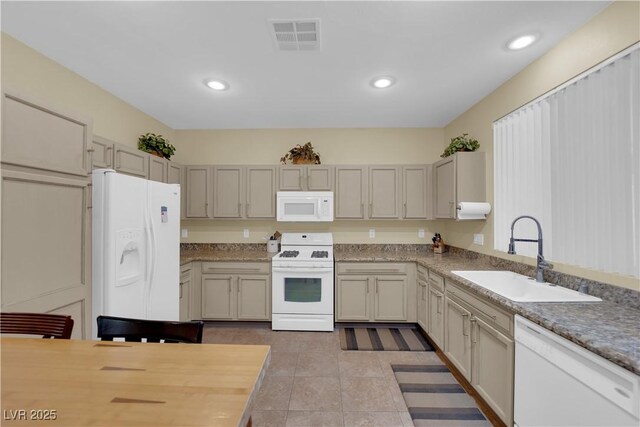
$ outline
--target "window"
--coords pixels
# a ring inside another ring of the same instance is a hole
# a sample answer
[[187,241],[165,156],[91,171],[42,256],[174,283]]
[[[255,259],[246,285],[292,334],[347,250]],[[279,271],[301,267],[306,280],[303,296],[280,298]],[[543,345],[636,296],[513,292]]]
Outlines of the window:
[[[559,262],[612,273],[640,277],[640,76],[639,43],[494,123],[494,246],[496,250],[507,251],[512,220],[521,215],[532,215],[540,221],[543,229],[545,258]],[[522,220],[516,226],[515,237],[536,238],[537,232],[533,221]],[[516,247],[517,253],[535,257],[538,248],[533,244],[519,243]]]

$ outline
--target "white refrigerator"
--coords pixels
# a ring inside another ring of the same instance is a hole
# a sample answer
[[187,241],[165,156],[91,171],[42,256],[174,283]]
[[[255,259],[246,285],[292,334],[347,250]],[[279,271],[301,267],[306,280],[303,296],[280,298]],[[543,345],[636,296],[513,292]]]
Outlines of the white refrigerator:
[[110,169],[97,169],[92,174],[93,191],[92,201],[92,336],[97,337],[96,317],[100,315],[159,320],[179,320],[179,262],[180,186],[176,184],[166,184],[120,174]]

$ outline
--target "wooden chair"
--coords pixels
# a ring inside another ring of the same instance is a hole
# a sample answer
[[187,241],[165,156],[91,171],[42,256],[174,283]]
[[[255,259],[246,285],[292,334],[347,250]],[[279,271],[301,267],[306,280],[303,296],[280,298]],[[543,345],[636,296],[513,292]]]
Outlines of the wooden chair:
[[6,313],[4,312],[0,314],[0,333],[5,334],[16,334],[41,335],[45,338],[70,339],[74,323],[74,320],[68,315],[62,315],[38,313]]
[[108,316],[98,316],[97,321],[98,329],[97,336],[103,341],[113,341],[114,338],[124,338],[125,341],[130,341],[141,342],[144,337],[148,342],[161,342],[161,340],[167,343],[202,343],[202,339],[204,322],[200,321],[185,322],[165,321],[134,319]]

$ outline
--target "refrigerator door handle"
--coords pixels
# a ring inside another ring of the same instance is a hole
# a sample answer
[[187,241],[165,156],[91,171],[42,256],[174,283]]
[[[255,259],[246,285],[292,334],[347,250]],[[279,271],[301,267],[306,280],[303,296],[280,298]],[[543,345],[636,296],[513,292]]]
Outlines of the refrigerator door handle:
[[[148,251],[150,259],[149,281],[147,289],[147,297],[146,295],[147,307],[148,307],[151,300],[151,293],[153,285],[154,274],[156,267],[157,247],[157,241],[156,232],[152,215],[152,212],[148,212],[148,218],[149,224],[151,245]],[[148,210],[151,210],[151,191],[148,192],[149,201]],[[147,310],[147,317],[149,314]]]
[[145,296],[144,299],[144,308],[145,318],[148,317],[149,307],[149,301],[150,289],[153,276],[152,253],[153,240],[152,239],[152,227],[149,209],[150,201],[149,196],[148,185],[147,187],[146,202],[144,210],[144,221],[146,241],[147,247],[145,252],[146,256],[145,262],[146,266],[145,279],[143,292]]

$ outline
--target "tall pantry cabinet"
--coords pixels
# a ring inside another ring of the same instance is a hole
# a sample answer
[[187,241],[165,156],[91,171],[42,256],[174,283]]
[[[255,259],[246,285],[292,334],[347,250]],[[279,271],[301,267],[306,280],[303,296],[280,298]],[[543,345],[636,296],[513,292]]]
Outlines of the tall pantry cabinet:
[[68,314],[74,318],[73,338],[88,338],[91,327],[90,299],[91,295],[91,147],[92,128],[91,120],[78,114],[46,105],[13,92],[2,93],[1,222],[1,273],[2,311]]

